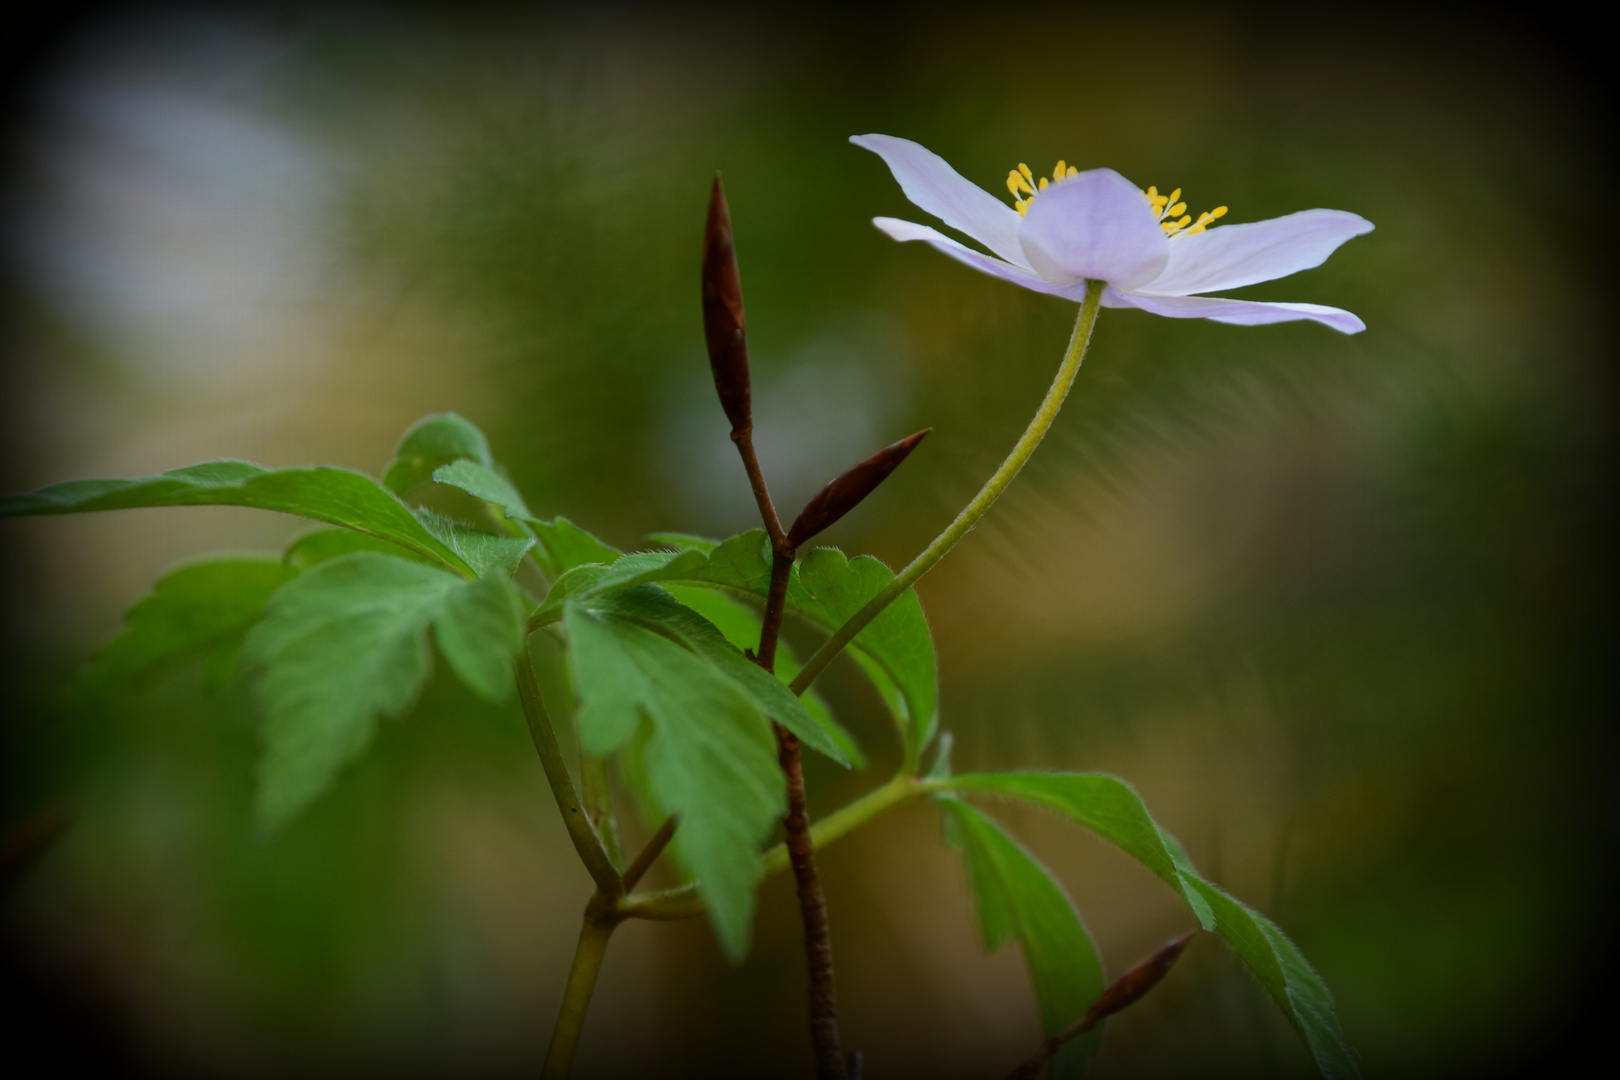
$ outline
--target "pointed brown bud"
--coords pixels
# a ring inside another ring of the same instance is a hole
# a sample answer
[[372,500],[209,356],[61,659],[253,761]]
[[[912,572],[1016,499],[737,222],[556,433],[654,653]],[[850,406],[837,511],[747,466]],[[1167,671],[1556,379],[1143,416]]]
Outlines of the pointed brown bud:
[[1191,931],[1167,943],[1154,953],[1134,965],[1118,979],[1111,983],[1087,1013],[1097,1020],[1120,1011],[1137,1001],[1167,975],[1196,931]]
[[750,379],[741,288],[728,209],[719,174],[714,179],[706,224],[702,270],[702,299],[705,336],[715,385],[723,408],[734,432],[750,429],[751,425]]
[[889,476],[929,432],[930,427],[879,451],[834,479],[809,500],[788,532],[786,542],[791,550],[832,525],[857,505]]

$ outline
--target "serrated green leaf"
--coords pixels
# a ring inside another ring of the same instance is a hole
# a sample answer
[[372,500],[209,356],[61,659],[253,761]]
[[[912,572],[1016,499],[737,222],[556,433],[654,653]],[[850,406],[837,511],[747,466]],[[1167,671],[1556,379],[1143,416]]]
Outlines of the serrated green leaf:
[[428,415],[412,425],[402,437],[384,477],[384,486],[402,497],[434,479],[435,470],[444,465],[464,459],[487,465],[493,464],[487,439],[477,427],[453,412]]
[[776,676],[763,670],[726,639],[711,623],[657,586],[641,586],[596,594],[577,602],[591,610],[606,612],[634,621],[689,648],[735,684],[767,716],[791,730],[807,746],[848,767],[851,763],[832,735],[812,718],[803,704]]
[[[342,767],[364,752],[373,738],[378,713],[399,716],[411,705],[430,672],[431,662],[426,630],[433,624],[454,670],[477,692],[497,696],[489,672],[497,662],[508,671],[522,640],[504,625],[497,590],[510,588],[495,578],[466,581],[429,566],[373,552],[360,552],[325,561],[284,585],[271,596],[262,619],[246,636],[241,661],[260,671],[254,693],[264,715],[255,816],[262,832],[277,830],[329,787]],[[467,652],[476,647],[491,654],[473,659]]]
[[1198,875],[1176,846],[1154,821],[1137,792],[1125,780],[1106,774],[1012,772],[1008,773],[960,775],[951,781],[952,789],[959,792],[982,792],[1039,804],[1075,820],[1126,851],[1149,868],[1182,896],[1204,929],[1215,929],[1214,914],[1191,883]]
[[90,701],[143,682],[193,656],[205,655],[205,684],[217,688],[230,678],[242,634],[259,618],[269,597],[298,571],[271,559],[236,558],[198,562],[172,570],[157,581],[152,593],[133,606],[125,616],[125,628],[96,655],[74,684],[73,696]]
[[679,532],[658,532],[646,535],[645,539],[647,543],[656,547],[667,547],[678,551],[695,550],[707,555],[720,545],[719,541]]
[[[1012,939],[1021,945],[1038,1000],[1043,1034],[1050,1037],[1075,1021],[1099,998],[1107,985],[1102,966],[1090,937],[1063,888],[1033,856],[990,819],[963,801],[946,796],[935,799],[954,826],[947,834],[963,854],[985,945],[993,952]],[[1069,1041],[1050,1063],[1053,1078],[1079,1077],[1102,1040],[1101,1025],[1086,1035]]]
[[496,535],[421,509],[414,512],[427,529],[444,544],[452,550],[480,576],[496,575],[509,580],[515,573],[524,556],[535,543],[531,538]]
[[673,847],[676,858],[702,884],[712,924],[726,954],[736,961],[746,954],[759,875],[758,848],[785,809],[785,783],[776,761],[775,744],[764,715],[740,686],[702,656],[638,621],[613,611],[588,609],[576,600],[567,603],[564,621],[582,707],[577,722],[585,750],[603,757],[621,747],[643,723],[649,727],[643,758],[648,785],[661,813],[681,815]]
[[497,703],[506,700],[513,688],[512,663],[522,650],[526,636],[524,603],[513,587],[502,576],[484,577],[448,591],[434,623],[435,637],[447,661],[464,683],[482,698]]
[[334,558],[362,551],[372,551],[435,566],[441,565],[435,560],[430,560],[414,551],[370,535],[340,528],[318,528],[293,538],[283,552],[282,561],[295,569],[304,570]]
[[[928,626],[914,591],[907,591],[857,636],[849,651],[871,679],[900,723],[906,740],[920,749],[932,736],[937,720],[937,663]],[[695,582],[765,597],[772,572],[769,542],[763,530],[756,529],[725,540],[707,554],[697,547],[677,553],[641,553],[633,563],[621,561],[592,587],[597,591],[660,582]],[[833,548],[816,549],[797,563],[787,591],[786,607],[834,631],[895,577],[880,561],[864,555],[851,560]]]
[[1333,1010],[1331,994],[1323,981],[1277,926],[1199,876],[1177,842],[1155,823],[1137,793],[1124,780],[1102,774],[1017,773],[960,775],[949,782],[956,792],[979,792],[1028,801],[1068,816],[1124,849],[1172,886],[1181,896],[1206,930],[1215,930],[1229,941],[1281,1008],[1312,1053],[1321,1075],[1337,1080],[1360,1075]]
[[[752,609],[724,594],[713,589],[669,583],[662,587],[684,605],[699,613],[719,630],[732,645],[739,650],[756,648],[761,630],[761,615]],[[852,734],[837,721],[823,697],[812,686],[800,699],[809,715],[824,729],[856,769],[865,769],[868,763]],[[787,642],[778,640],[775,675],[784,684],[790,683],[802,666]]]
[[624,553],[576,526],[566,518],[560,516],[548,522],[533,518],[525,518],[537,538],[548,563],[546,568],[549,575],[555,577],[575,567],[593,564],[612,564]]
[[246,462],[217,461],[143,478],[72,481],[0,501],[0,515],[47,515],[159,506],[232,505],[279,511],[341,526],[397,543],[457,573],[475,577],[467,562],[430,533],[395,495],[361,473],[330,467],[269,470]]
[[457,488],[472,496],[494,504],[501,508],[508,518],[527,521],[532,517],[521,495],[511,483],[487,461],[462,460],[440,466],[433,472],[432,477],[436,482]]

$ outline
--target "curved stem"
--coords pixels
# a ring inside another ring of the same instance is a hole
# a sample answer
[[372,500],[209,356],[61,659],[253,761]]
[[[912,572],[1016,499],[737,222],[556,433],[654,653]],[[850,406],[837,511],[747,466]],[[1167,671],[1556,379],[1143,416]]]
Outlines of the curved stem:
[[542,1080],[564,1080],[570,1071],[608,941],[619,920],[598,891],[587,906],[580,934],[542,1072]]
[[519,695],[536,749],[570,837],[586,869],[603,895],[615,899],[623,895],[622,880],[591,825],[568,771],[546,711],[530,656],[526,647],[514,666]]
[[1087,281],[1086,294],[1063,362],[1036,414],[1007,458],[953,522],[889,584],[833,634],[805,665],[791,684],[792,691],[802,694],[845,646],[892,602],[900,596],[949,551],[991,507],[1025,465],[1053,423],[1078,372],[1094,327],[1105,282]]

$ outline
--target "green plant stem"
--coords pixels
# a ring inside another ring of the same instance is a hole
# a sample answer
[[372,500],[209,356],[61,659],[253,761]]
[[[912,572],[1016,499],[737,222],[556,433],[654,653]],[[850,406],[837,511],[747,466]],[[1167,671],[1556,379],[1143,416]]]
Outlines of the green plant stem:
[[1052,384],[1027,428],[1005,461],[949,526],[889,584],[844,624],[817,650],[789,686],[795,693],[802,694],[846,645],[889,605],[938,562],[992,506],[1025,465],[1053,423],[1077,375],[1094,327],[1105,282],[1088,281],[1085,297],[1065,356]]
[[542,1072],[542,1080],[564,1080],[569,1074],[609,939],[621,917],[614,912],[610,903],[599,891],[587,906],[581,930]]
[[[921,781],[907,772],[900,772],[883,786],[872,791],[811,826],[810,833],[813,844],[818,849],[834,842],[913,796],[948,788],[948,783]],[[624,917],[658,920],[674,920],[696,916],[704,911],[704,902],[697,884],[688,884],[677,888],[627,896],[620,900],[616,910]],[[777,844],[761,856],[761,874],[767,876],[783,871],[791,864],[786,844]]]
[[604,896],[616,899],[624,894],[621,878],[592,826],[575,788],[549,720],[530,656],[526,648],[514,665],[519,695],[533,740],[568,833],[585,867]]
[[605,759],[587,753],[582,749],[580,753],[580,772],[583,801],[592,825],[610,862],[615,868],[622,869],[627,862],[613,809]]

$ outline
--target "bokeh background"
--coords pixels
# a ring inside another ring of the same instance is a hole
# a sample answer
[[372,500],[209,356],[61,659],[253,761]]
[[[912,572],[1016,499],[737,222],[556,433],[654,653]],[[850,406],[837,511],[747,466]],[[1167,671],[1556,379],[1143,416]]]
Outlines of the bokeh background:
[[[1209,875],[1280,922],[1335,988],[1345,1031],[1370,1076],[1427,1076],[1550,1067],[1594,1029],[1613,940],[1613,776],[1612,349],[1595,49],[1552,23],[1464,25],[1408,12],[1364,23],[1237,8],[914,8],[841,18],[637,7],[106,6],[61,15],[24,45],[10,74],[4,183],[6,491],[85,476],[145,474],[216,457],[381,470],[399,433],[422,413],[454,408],[483,426],[530,501],[630,548],[655,529],[721,536],[751,525],[749,497],[707,380],[695,273],[709,176],[724,171],[742,260],[765,466],[789,506],[864,453],[927,424],[935,433],[890,484],[825,540],[900,565],[949,519],[1013,441],[1057,365],[1074,307],[1012,288],[872,229],[872,215],[916,216],[878,160],[845,141],[869,130],[916,138],[994,192],[1013,163],[1107,165],[1248,221],[1319,205],[1354,210],[1378,224],[1315,271],[1234,294],[1347,306],[1370,326],[1354,339],[1308,324],[1246,329],[1108,311],[1059,426],[1001,506],[920,588],[936,636],[958,769],[1103,769],[1128,778]],[[191,669],[90,716],[55,707],[58,689],[164,567],[211,550],[275,550],[301,524],[251,510],[198,509],[5,522],[6,835],[63,829],[4,896],[8,1052],[169,1075],[525,1075],[537,1070],[589,883],[568,849],[516,707],[489,708],[443,677],[310,814],[266,844],[248,830],[254,722],[243,692],[204,696]],[[914,804],[823,853],[846,1034],[874,1077],[1003,1075],[1039,1038],[1020,956],[979,946],[961,871],[929,807]],[[723,963],[703,922],[627,925],[614,941],[581,1051],[580,1076],[808,1075],[796,915],[786,881],[765,886],[755,948],[742,968]],[[1305,1075],[1310,1065],[1274,1007],[1216,938],[1199,938],[1167,983],[1112,1025],[1096,1076]],[[1150,874],[1077,829],[1042,814],[995,808],[1070,889],[1113,972],[1193,923]],[[872,693],[840,666],[825,691],[873,758],[864,774],[812,766],[812,812],[825,812],[880,781],[897,757]]]

